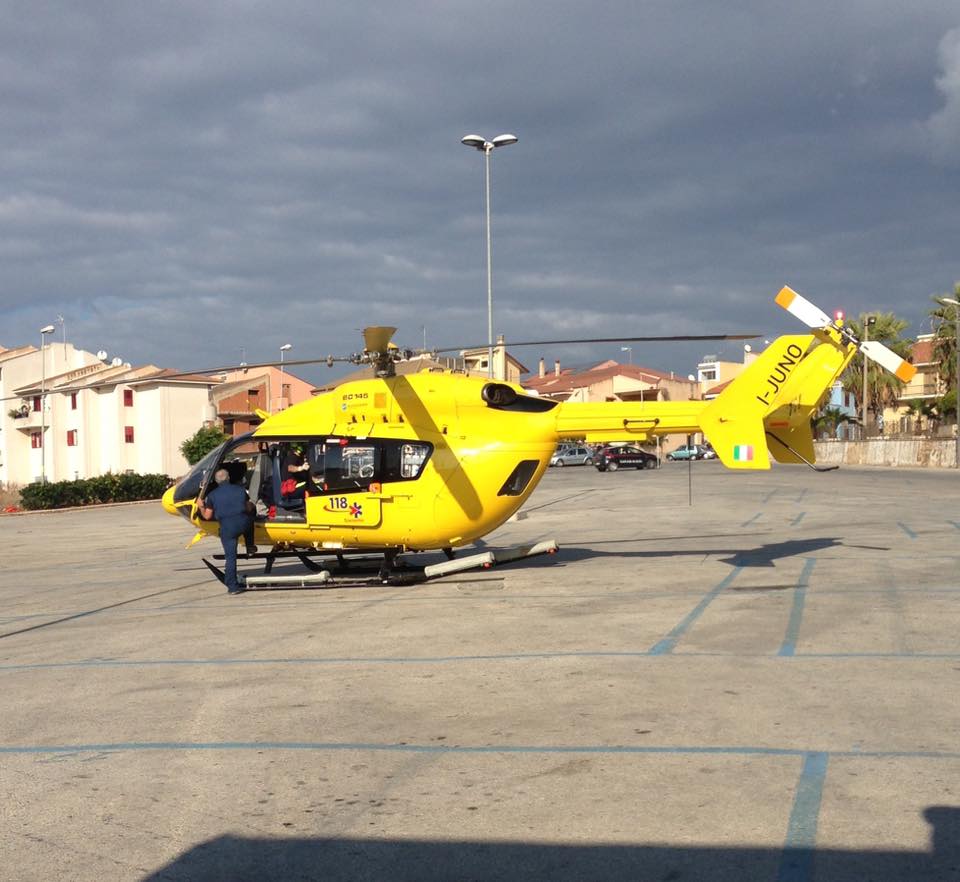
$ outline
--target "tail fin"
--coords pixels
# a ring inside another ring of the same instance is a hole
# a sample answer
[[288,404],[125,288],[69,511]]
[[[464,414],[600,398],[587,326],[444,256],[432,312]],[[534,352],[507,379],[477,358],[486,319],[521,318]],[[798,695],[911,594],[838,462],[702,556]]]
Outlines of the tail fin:
[[728,468],[746,470],[768,469],[770,465],[763,419],[772,411],[785,384],[802,361],[814,338],[809,335],[791,335],[778,338],[704,410],[700,418],[701,426],[722,461]]
[[812,464],[815,460],[811,420],[821,403],[825,393],[844,369],[856,350],[853,344],[833,345],[826,341],[811,350],[793,373],[778,396],[775,407],[764,419],[765,432],[770,444],[770,451],[778,462]]

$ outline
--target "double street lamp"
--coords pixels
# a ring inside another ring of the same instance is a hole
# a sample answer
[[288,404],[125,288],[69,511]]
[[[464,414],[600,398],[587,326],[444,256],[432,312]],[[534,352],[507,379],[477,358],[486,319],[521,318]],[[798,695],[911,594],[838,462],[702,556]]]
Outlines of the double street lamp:
[[45,484],[46,480],[45,473],[45,450],[46,444],[45,433],[46,427],[45,412],[46,408],[45,395],[45,336],[54,333],[55,329],[54,324],[50,324],[40,329],[41,339],[41,345],[40,349],[41,359],[41,393],[40,397],[41,425],[40,445],[41,451],[41,483]]
[[485,161],[485,190],[486,224],[487,282],[488,332],[488,377],[493,378],[493,323],[492,300],[492,265],[491,242],[490,199],[490,155],[495,148],[517,143],[518,139],[514,134],[501,134],[489,141],[475,133],[463,137],[460,143],[484,153]]
[[954,388],[956,400],[955,404],[957,424],[955,459],[955,467],[960,469],[960,300],[944,297],[939,297],[934,299],[943,306],[950,306],[954,308],[955,330],[955,342],[956,368]]

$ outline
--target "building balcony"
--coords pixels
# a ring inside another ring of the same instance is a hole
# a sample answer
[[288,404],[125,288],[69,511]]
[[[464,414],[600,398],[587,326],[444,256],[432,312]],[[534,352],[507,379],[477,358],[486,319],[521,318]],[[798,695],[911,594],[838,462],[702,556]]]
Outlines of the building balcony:
[[[23,432],[28,432],[40,430],[42,425],[42,415],[40,411],[29,410],[26,415],[11,418],[13,427]],[[49,426],[51,414],[47,413],[45,423]]]

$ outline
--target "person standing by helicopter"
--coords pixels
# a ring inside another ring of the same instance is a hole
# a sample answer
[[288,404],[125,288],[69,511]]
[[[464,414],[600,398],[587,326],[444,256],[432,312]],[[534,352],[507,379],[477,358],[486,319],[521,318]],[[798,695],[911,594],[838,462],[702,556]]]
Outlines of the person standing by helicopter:
[[[217,520],[219,524],[219,533],[225,557],[224,575],[228,593],[232,595],[241,593],[245,590],[238,581],[237,568],[237,551],[238,541],[241,536],[249,537],[252,532],[255,508],[242,485],[230,482],[229,472],[224,467],[216,471],[214,476],[217,486],[206,495],[205,499],[198,499],[198,511],[205,520]],[[256,549],[247,544],[248,553]]]

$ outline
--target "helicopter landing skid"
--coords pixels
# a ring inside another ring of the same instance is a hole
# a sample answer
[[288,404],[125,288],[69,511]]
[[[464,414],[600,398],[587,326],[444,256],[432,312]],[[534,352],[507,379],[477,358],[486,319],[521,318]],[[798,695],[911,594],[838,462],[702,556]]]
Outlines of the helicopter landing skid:
[[[421,584],[428,581],[472,569],[486,569],[532,557],[556,553],[559,547],[553,539],[531,545],[488,551],[423,567],[409,566],[404,562],[396,560],[397,554],[385,555],[376,570],[368,569],[365,576],[357,565],[365,563],[371,565],[372,561],[356,561],[349,570],[340,554],[336,556],[339,566],[333,566],[333,560],[317,563],[301,552],[291,553],[304,563],[309,572],[290,575],[273,575],[268,565],[262,575],[248,575],[244,582],[248,589],[344,588],[380,585],[399,586]],[[204,557],[203,562],[221,582],[225,581],[223,571]]]

